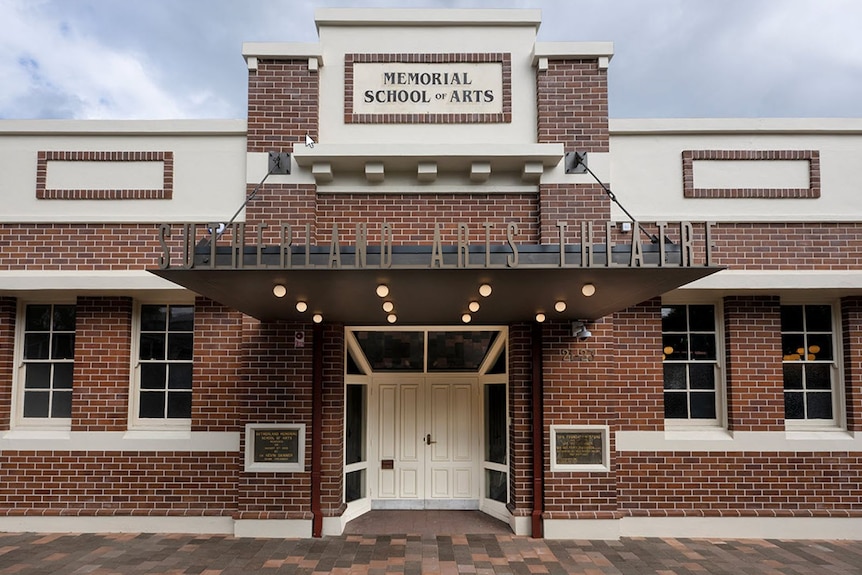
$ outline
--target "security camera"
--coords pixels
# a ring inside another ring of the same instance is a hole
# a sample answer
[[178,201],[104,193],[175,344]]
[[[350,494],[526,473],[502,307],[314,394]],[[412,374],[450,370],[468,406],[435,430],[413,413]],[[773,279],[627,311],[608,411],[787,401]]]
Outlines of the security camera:
[[591,331],[587,328],[585,322],[581,321],[576,321],[572,323],[572,336],[580,340],[585,340],[591,337],[592,335]]

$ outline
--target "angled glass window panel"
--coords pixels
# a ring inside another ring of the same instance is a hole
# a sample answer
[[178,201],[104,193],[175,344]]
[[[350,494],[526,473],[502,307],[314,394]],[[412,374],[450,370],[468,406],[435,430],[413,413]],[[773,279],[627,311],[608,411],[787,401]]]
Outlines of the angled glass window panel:
[[485,461],[501,464],[505,463],[507,447],[506,442],[506,384],[487,384],[485,388]]
[[781,305],[781,331],[786,332],[801,332],[804,330],[803,317],[803,306],[799,305]]
[[800,363],[783,363],[783,370],[784,390],[803,390],[803,365]]
[[70,362],[68,363],[56,363],[53,367],[53,389],[72,389],[73,385],[73,378],[74,364]]
[[691,406],[690,410],[692,418],[699,419],[716,419],[716,394],[713,392],[699,392],[690,393],[691,401]]
[[477,331],[459,332],[429,332],[428,337],[428,371],[477,371],[494,340],[496,332],[484,331]]
[[141,331],[165,331],[167,326],[167,306],[161,305],[141,305]]
[[683,419],[688,418],[688,409],[687,405],[688,393],[684,392],[665,391],[664,398],[665,418],[674,419]]
[[822,390],[831,391],[832,387],[831,374],[831,364],[815,363],[809,363],[805,365],[805,388],[811,390]]
[[686,364],[678,363],[666,363],[663,365],[664,377],[664,389],[669,390],[685,390],[687,385],[686,378]]
[[662,339],[663,351],[666,360],[674,361],[689,360],[688,347],[688,339],[686,335],[682,334],[665,334]]
[[714,334],[702,334],[692,333],[690,337],[691,360],[716,360],[716,344]]
[[50,351],[50,333],[26,333],[24,340],[24,360],[34,360],[49,359]]
[[346,356],[346,374],[351,375],[364,375],[364,373],[359,367],[353,356],[353,352],[348,349]]
[[56,391],[52,394],[51,407],[51,418],[71,418],[72,391]]
[[715,332],[715,309],[713,305],[689,305],[689,330],[696,332]]
[[185,331],[192,332],[194,329],[194,310],[193,306],[185,306],[175,305],[170,307],[170,316],[168,328],[169,331]]
[[805,419],[804,406],[804,392],[785,392],[784,396],[785,412],[785,419]]
[[424,333],[407,331],[403,332],[388,331],[376,332],[370,332],[361,331],[355,333],[357,341],[373,371],[423,372],[424,342]]
[[25,382],[25,389],[49,389],[51,385],[51,364],[47,363],[26,363]]
[[805,359],[809,361],[830,361],[833,359],[832,336],[829,332],[825,334],[808,334],[807,341],[807,345]]
[[693,363],[688,365],[689,373],[689,383],[691,389],[706,390],[715,390],[715,367],[713,363],[705,364],[701,364]]
[[507,356],[506,347],[504,346],[501,350],[493,365],[487,372],[487,374],[505,374],[507,370]]
[[366,490],[365,487],[366,482],[365,480],[366,470],[362,469],[345,474],[345,502],[348,503],[363,498]]
[[507,473],[495,470],[486,469],[485,477],[486,481],[485,490],[487,498],[502,503],[507,503],[508,486],[507,483]]
[[51,328],[51,320],[52,316],[51,305],[26,305],[25,331],[29,332],[38,331],[49,331]]
[[51,359],[74,359],[74,351],[75,333],[54,333],[52,336],[51,355]]
[[829,392],[810,392],[806,394],[807,419],[832,419],[833,415],[832,404],[832,394]]
[[661,311],[662,317],[662,330],[665,332],[683,332],[687,331],[686,305],[672,305],[670,306],[663,306]]
[[828,305],[805,305],[805,329],[809,332],[832,332],[832,308]]
[[53,331],[61,331],[74,332],[76,328],[76,324],[75,320],[76,316],[76,309],[74,305],[54,305],[53,318]]
[[366,406],[365,402],[366,386],[362,385],[347,385],[346,394],[345,425],[345,464],[350,464],[365,461],[365,420]]

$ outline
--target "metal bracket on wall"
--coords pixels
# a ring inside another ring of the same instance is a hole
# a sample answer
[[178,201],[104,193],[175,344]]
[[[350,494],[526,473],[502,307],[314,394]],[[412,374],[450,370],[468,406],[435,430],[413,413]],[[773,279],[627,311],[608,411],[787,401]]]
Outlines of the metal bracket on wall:
[[269,174],[291,174],[291,161],[290,154],[286,152],[269,152],[268,169]]
[[587,152],[566,152],[564,157],[565,173],[568,174],[581,174],[587,172]]

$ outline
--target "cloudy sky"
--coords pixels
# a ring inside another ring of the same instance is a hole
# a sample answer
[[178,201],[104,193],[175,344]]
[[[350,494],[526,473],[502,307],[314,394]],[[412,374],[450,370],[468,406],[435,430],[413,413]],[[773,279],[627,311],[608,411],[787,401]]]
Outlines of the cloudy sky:
[[610,117],[862,117],[862,1],[858,0],[426,0],[422,2],[352,0],[0,0],[0,118],[245,118],[246,73],[240,47],[243,41],[317,41],[313,13],[317,7],[380,7],[541,8],[540,41],[614,41],[615,54],[610,67]]

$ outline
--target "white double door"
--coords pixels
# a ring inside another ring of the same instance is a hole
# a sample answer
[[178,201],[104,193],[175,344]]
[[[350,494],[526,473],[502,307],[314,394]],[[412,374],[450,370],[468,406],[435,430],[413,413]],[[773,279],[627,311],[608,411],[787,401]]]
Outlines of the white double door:
[[372,507],[396,509],[477,509],[479,505],[480,436],[481,420],[477,377],[453,375],[404,375],[386,374],[373,377],[371,408],[377,413],[371,413],[372,427],[369,450],[371,469],[376,471],[376,478],[372,479]]

